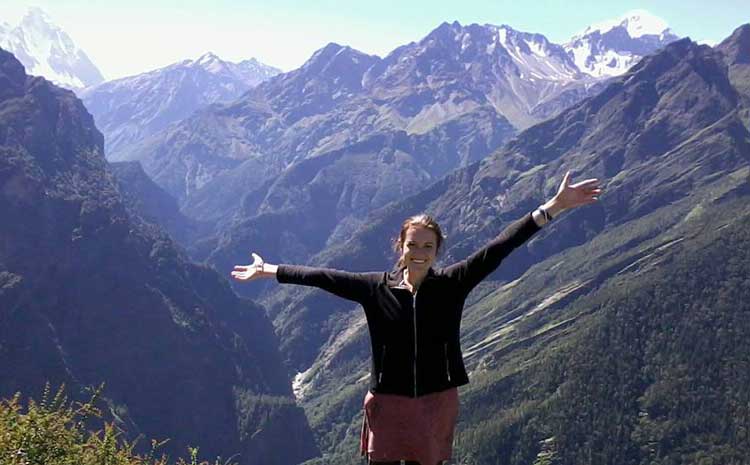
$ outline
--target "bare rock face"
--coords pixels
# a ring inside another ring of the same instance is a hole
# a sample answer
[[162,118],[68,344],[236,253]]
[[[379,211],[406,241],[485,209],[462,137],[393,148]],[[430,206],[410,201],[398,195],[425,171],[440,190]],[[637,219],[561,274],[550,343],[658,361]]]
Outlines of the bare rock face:
[[[286,372],[282,368],[273,329],[262,308],[234,296],[226,280],[209,268],[191,264],[166,235],[147,226],[126,207],[102,153],[103,139],[83,105],[72,92],[57,88],[41,78],[27,76],[18,60],[0,49],[0,218],[0,372],[0,395],[7,397],[17,391],[37,396],[47,380],[54,385],[64,382],[74,390],[106,382],[105,395],[113,416],[122,420],[129,434],[171,439],[165,452],[182,456],[188,445],[200,445],[202,454],[227,457],[237,453],[241,464],[295,464],[317,453],[306,419],[294,401]],[[271,434],[283,428],[288,436]],[[295,448],[283,447],[291,440]]]
[[715,48],[725,55],[725,61],[729,67],[729,77],[733,84],[746,98],[750,99],[750,24],[746,24],[739,27],[726,39]]

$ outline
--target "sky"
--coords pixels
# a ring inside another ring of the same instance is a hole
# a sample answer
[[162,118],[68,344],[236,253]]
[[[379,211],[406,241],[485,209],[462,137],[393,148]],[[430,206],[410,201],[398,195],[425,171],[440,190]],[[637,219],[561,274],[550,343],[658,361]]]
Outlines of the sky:
[[189,58],[196,58],[209,51],[226,60],[237,61],[254,57],[264,63],[289,71],[302,65],[315,51],[330,42],[347,45],[366,53],[384,56],[400,45],[419,40],[443,22],[506,24],[518,30],[544,34],[551,42],[562,43],[591,24],[619,17],[631,10],[641,9],[663,19],[678,36],[688,36],[699,42],[718,43],[732,33],[735,28],[750,21],[749,0],[653,0],[649,1],[533,0],[348,0],[241,0],[130,0],[126,2],[119,0],[0,0],[0,21],[15,25],[30,6],[40,7],[82,48],[108,80],[141,73]]

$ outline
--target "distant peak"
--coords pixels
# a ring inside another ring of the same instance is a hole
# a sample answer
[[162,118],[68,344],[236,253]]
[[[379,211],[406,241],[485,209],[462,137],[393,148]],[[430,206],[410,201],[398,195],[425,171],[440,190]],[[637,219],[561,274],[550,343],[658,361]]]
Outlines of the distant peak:
[[660,35],[669,31],[668,24],[663,19],[658,17],[643,9],[630,10],[619,18],[607,20],[597,23],[591,25],[584,30],[575,35],[575,37],[581,37],[598,31],[601,35],[617,27],[622,27],[626,29],[631,38],[637,38],[646,35]]
[[196,60],[186,62],[190,66],[194,66],[199,67],[210,73],[221,73],[225,72],[230,64],[224,61],[212,52],[207,52],[202,55]]
[[196,61],[196,63],[201,64],[210,63],[216,61],[221,61],[219,57],[212,52],[207,52],[200,56]]
[[303,64],[303,68],[308,68],[312,66],[316,66],[320,63],[325,62],[329,60],[340,52],[344,49],[341,45],[333,42],[330,42],[323,47],[315,51],[309,59]]
[[343,46],[335,42],[330,42],[324,46],[321,50],[328,51],[334,51],[338,52],[340,50],[350,48],[347,46]]
[[454,21],[450,23],[446,21],[442,22],[436,29],[446,28],[451,29],[456,28],[460,28],[463,26],[456,20],[454,20]]
[[446,37],[451,37],[458,32],[463,30],[463,26],[457,21],[452,22],[454,23],[443,22],[429,33],[425,38]]
[[36,21],[41,21],[47,23],[52,24],[52,19],[45,11],[38,7],[33,6],[28,8],[26,13],[24,16],[22,21],[27,21],[31,20]]
[[327,45],[313,53],[311,57],[308,61],[308,63],[320,61],[321,60],[326,61],[338,56],[355,57],[368,57],[369,55],[352,48],[349,46],[344,46],[330,41]]
[[627,29],[630,36],[634,38],[646,35],[660,35],[669,28],[665,20],[652,14],[645,10],[634,10],[627,13],[623,16],[621,24]]
[[37,6],[30,6],[27,10],[26,16],[27,15],[36,16],[44,18],[49,19],[49,15],[41,8]]

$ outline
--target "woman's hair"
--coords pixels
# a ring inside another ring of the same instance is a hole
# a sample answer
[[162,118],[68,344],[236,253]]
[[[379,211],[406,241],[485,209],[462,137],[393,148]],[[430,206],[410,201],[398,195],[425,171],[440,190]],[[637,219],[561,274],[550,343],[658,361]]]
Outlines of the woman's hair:
[[393,243],[395,252],[399,254],[397,265],[399,268],[403,266],[402,258],[401,256],[407,231],[412,226],[421,226],[433,231],[436,236],[436,253],[438,253],[445,238],[439,225],[430,215],[423,213],[407,218],[402,224],[401,229],[397,237],[395,237]]

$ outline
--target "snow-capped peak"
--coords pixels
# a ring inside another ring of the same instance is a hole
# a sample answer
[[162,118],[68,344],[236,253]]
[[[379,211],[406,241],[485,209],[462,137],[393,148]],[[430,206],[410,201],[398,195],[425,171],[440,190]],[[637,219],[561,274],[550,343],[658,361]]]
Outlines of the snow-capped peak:
[[566,51],[581,71],[595,77],[616,76],[624,73],[644,56],[673,41],[678,39],[663,19],[659,18],[644,10],[633,10],[616,19],[605,21],[592,25],[573,37],[564,47]]
[[12,29],[4,24],[0,28],[0,46],[13,53],[24,66],[28,74],[42,76],[59,85],[74,89],[81,88],[99,83],[104,80],[100,72],[85,54],[60,27],[54,24],[49,15],[39,8],[33,7],[28,9],[18,25]]
[[588,35],[598,31],[601,35],[617,27],[621,26],[625,28],[631,38],[638,38],[647,35],[653,35],[660,36],[669,28],[666,22],[662,19],[645,10],[631,10],[620,17],[616,19],[607,20],[591,25],[581,32],[575,35],[574,38]]
[[196,64],[200,64],[203,65],[211,63],[216,61],[220,61],[219,57],[212,52],[207,52],[201,56],[196,60]]
[[638,38],[647,35],[660,35],[668,29],[667,23],[662,19],[651,14],[644,10],[635,10],[628,13],[621,23],[626,27],[629,35],[633,38]]
[[22,20],[22,22],[26,21],[31,22],[44,23],[51,27],[56,28],[51,18],[45,11],[38,7],[28,7],[27,11]]
[[216,55],[212,52],[207,52],[199,57],[198,59],[193,61],[191,64],[204,68],[207,71],[211,73],[216,74],[228,72],[228,68],[230,65],[226,62],[222,60]]
[[494,39],[486,48],[487,53],[494,53],[497,44],[504,48],[510,58],[514,61],[522,76],[531,80],[542,79],[554,81],[568,81],[575,78],[578,71],[561,46],[551,43],[544,35],[518,31],[507,25],[497,26],[486,24],[486,28],[493,32]]

